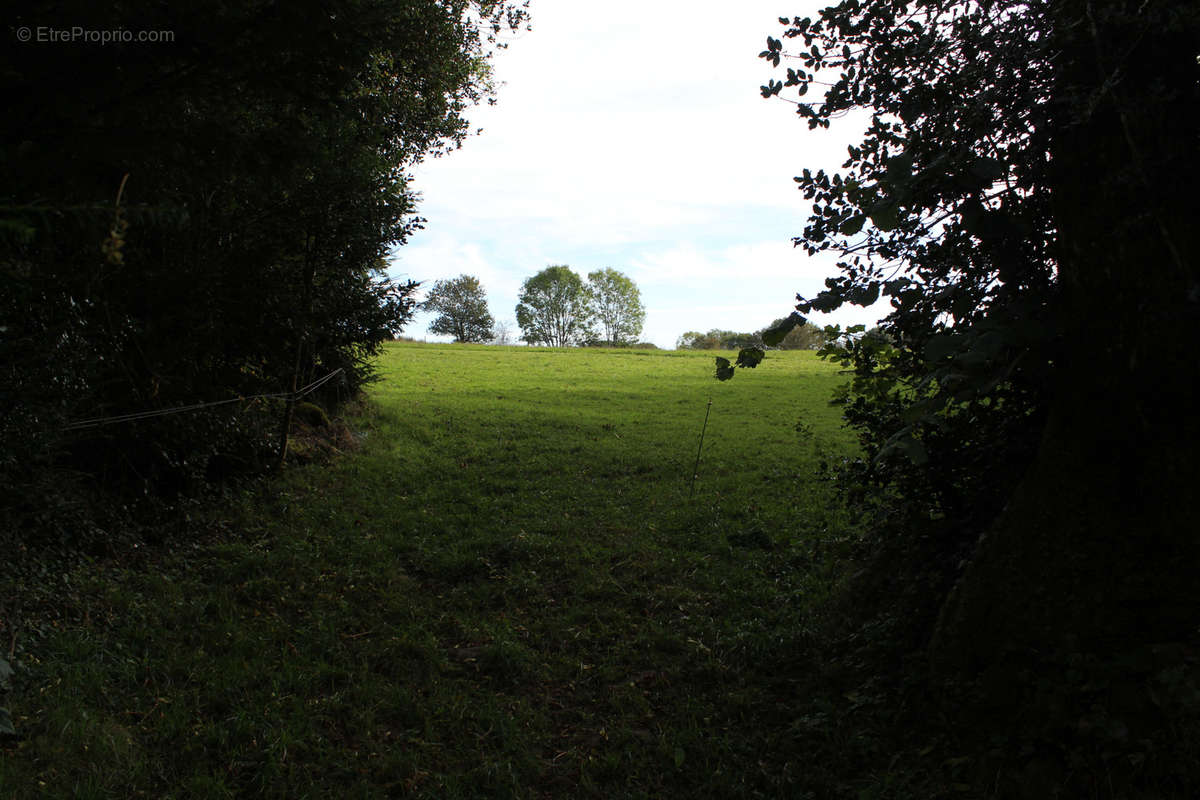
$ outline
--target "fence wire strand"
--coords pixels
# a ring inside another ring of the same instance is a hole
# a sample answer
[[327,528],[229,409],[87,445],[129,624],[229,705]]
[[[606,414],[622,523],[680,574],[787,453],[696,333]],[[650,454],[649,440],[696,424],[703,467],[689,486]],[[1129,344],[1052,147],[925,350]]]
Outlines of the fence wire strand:
[[337,375],[343,372],[343,368],[337,368],[321,378],[293,392],[266,393],[247,397],[240,397],[217,401],[203,402],[183,406],[80,420],[65,426],[62,430],[67,431],[85,429],[126,422],[130,422],[196,411],[236,403],[242,403],[260,399],[291,399],[298,400],[314,391]]

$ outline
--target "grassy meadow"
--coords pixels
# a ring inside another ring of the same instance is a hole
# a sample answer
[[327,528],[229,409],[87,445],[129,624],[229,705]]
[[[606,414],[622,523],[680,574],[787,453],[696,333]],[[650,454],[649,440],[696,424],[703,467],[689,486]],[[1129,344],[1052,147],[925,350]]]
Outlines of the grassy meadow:
[[[18,670],[8,702],[22,739],[0,746],[0,798],[196,797],[714,797],[803,796],[821,769],[795,736],[797,717],[813,712],[800,687],[811,610],[829,591],[850,525],[814,472],[821,455],[841,456],[854,448],[828,398],[841,376],[809,352],[771,353],[759,368],[717,383],[711,353],[613,350],[565,350],[397,343],[386,348],[369,402],[346,420],[360,446],[325,463],[299,465],[207,513],[202,538],[142,549],[138,557],[95,563],[61,577],[73,620],[16,642]],[[690,480],[709,399],[711,408],[693,497]]]

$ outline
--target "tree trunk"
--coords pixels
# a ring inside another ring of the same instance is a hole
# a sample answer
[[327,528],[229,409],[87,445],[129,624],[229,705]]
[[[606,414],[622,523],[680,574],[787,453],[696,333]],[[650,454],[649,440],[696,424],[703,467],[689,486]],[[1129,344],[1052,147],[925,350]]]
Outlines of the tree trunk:
[[316,237],[310,233],[306,235],[305,248],[305,257],[301,277],[301,298],[296,314],[300,321],[298,327],[295,362],[290,381],[290,395],[286,401],[279,436],[279,449],[275,469],[281,470],[286,462],[290,432],[293,420],[300,375],[304,365],[304,358],[312,309],[312,296],[316,267]]
[[1058,6],[1060,57],[1056,59],[1057,102],[1064,108],[1052,157],[1064,337],[1054,398],[1038,456],[1006,509],[984,538],[942,610],[930,652],[936,674],[960,676],[1007,670],[1071,652],[1104,654],[1194,636],[1200,623],[1200,525],[1193,502],[1200,486],[1196,463],[1200,446],[1195,387],[1200,384],[1200,282],[1197,270],[1198,232],[1193,194],[1200,185],[1197,132],[1189,116],[1200,103],[1196,20],[1168,25],[1136,18],[1136,4],[1070,2]]

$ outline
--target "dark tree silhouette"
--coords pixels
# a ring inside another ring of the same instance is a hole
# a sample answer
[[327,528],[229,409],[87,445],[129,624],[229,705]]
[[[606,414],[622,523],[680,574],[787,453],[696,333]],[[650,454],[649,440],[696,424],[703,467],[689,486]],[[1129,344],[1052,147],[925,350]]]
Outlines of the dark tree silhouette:
[[[761,56],[787,73],[762,87],[763,97],[795,97],[797,113],[816,129],[857,108],[871,113],[872,125],[837,174],[805,171],[796,181],[814,208],[798,246],[840,255],[842,273],[765,337],[770,345],[810,313],[890,297],[894,311],[882,324],[887,340],[845,341],[838,356],[855,371],[845,408],[868,454],[853,473],[857,486],[898,489],[889,527],[926,566],[936,563],[943,600],[932,626],[932,666],[943,673],[1019,682],[1024,667],[1077,653],[1112,654],[1194,636],[1200,619],[1196,578],[1200,557],[1189,498],[1196,487],[1200,423],[1194,411],[1200,348],[1200,228],[1193,219],[1200,166],[1195,123],[1182,109],[1200,108],[1200,6],[1157,0],[1141,2],[886,2],[869,0],[835,5],[814,18],[785,20],[782,38],[770,37]],[[1018,715],[1034,689],[1024,683],[1005,708]]]
[[[166,4],[137,0],[115,6],[70,0],[25,3],[6,17],[8,42],[0,52],[0,88],[6,112],[0,135],[0,458],[1,507],[21,507],[38,469],[78,469],[141,495],[147,487],[183,485],[183,473],[203,482],[210,458],[249,464],[277,442],[245,417],[260,405],[230,404],[200,415],[163,417],[121,427],[69,428],[74,420],[286,391],[341,368],[338,379],[324,385],[325,399],[350,396],[371,377],[372,354],[412,316],[414,284],[388,282],[382,270],[386,256],[419,225],[407,170],[425,155],[454,149],[467,135],[466,109],[490,94],[487,61],[495,36],[519,12],[507,3],[404,4],[351,0],[325,2]],[[17,31],[65,25],[100,30],[128,29],[133,20],[144,30],[172,32],[171,41],[50,44],[18,41]]]

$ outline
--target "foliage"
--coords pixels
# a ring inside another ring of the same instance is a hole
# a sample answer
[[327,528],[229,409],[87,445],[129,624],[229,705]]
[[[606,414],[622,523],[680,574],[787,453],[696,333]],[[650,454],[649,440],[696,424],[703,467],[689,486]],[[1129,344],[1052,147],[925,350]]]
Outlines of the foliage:
[[454,336],[454,342],[468,343],[475,342],[487,342],[493,338],[495,321],[488,310],[486,295],[477,278],[463,274],[457,278],[436,281],[422,307],[440,314],[429,327],[430,332]]
[[388,282],[380,269],[384,258],[420,224],[406,170],[425,155],[456,148],[468,132],[465,110],[488,94],[486,59],[499,27],[520,22],[519,9],[491,2],[389,4],[367,0],[326,3],[221,3],[195,7],[138,2],[102,7],[82,2],[26,4],[6,21],[11,27],[69,25],[98,30],[128,29],[132,18],[144,29],[173,31],[175,42],[15,43],[0,55],[0,84],[10,103],[0,138],[0,283],[0,454],[5,509],[24,507],[4,523],[26,528],[42,504],[30,488],[72,480],[140,497],[169,495],[208,478],[218,462],[260,466],[277,441],[279,408],[262,402],[103,428],[71,429],[72,421],[289,391],[340,368],[339,379],[322,387],[322,402],[351,396],[371,377],[371,356],[412,316],[414,284]]
[[[655,343],[651,342],[627,342],[614,347],[626,348],[636,350],[654,350],[659,349]],[[608,342],[597,339],[593,339],[582,344],[586,347],[600,347],[611,348],[615,346]]]
[[[787,30],[760,55],[775,65],[788,58],[787,79],[763,86],[764,97],[795,87],[797,113],[814,129],[857,109],[871,112],[871,125],[838,174],[805,171],[795,180],[814,208],[799,244],[811,254],[829,251],[841,255],[842,276],[826,280],[826,289],[813,299],[799,298],[798,313],[772,327],[773,337],[804,321],[803,314],[890,297],[894,311],[881,323],[886,345],[845,336],[828,342],[823,352],[852,369],[854,378],[844,399],[847,419],[860,433],[866,458],[855,470],[865,484],[893,488],[913,517],[949,516],[969,541],[998,513],[1035,452],[1055,385],[1056,367],[1073,359],[1063,346],[1064,324],[1079,306],[1065,306],[1059,276],[1063,255],[1078,246],[1059,237],[1066,209],[1052,200],[1091,176],[1062,173],[1047,155],[1094,110],[1111,85],[1089,86],[1098,32],[1132,25],[1140,37],[1174,35],[1197,25],[1197,13],[1175,14],[1154,3],[1136,20],[1114,3],[1097,10],[1043,3],[845,2],[809,19],[781,19]],[[1135,196],[1144,197],[1144,177],[1117,172],[1110,179]],[[1169,90],[1160,86],[1149,93],[1147,104],[1173,103]],[[1067,46],[1088,64],[1075,67],[1055,55]],[[1077,358],[1097,344],[1091,336],[1072,340]],[[811,86],[827,85],[822,101],[803,100]],[[788,51],[783,40],[803,42],[803,47]]]
[[743,348],[761,346],[762,340],[758,333],[745,333],[716,329],[712,329],[705,333],[690,331],[686,332],[677,339],[676,345],[677,349],[706,350],[710,349],[731,350],[739,350]]
[[[10,712],[7,708],[0,706],[0,740],[17,735]],[[10,690],[10,682],[14,672],[8,661],[0,656],[0,699]]]
[[717,349],[715,339],[712,341],[713,347],[701,346],[709,343],[704,340],[705,334],[697,331],[687,331],[679,336],[676,341],[676,349]]
[[[826,343],[825,329],[811,323],[805,323],[792,327],[777,343],[770,346],[783,350],[820,350]],[[781,318],[772,322],[768,327],[756,332],[761,340],[771,330],[777,329],[786,324],[786,318]]]
[[578,345],[595,337],[592,328],[594,316],[587,289],[582,279],[566,265],[550,266],[523,282],[516,309],[517,324],[522,329],[522,338],[530,344],[563,347]]
[[[775,321],[768,327],[755,332],[745,333],[716,329],[712,329],[705,333],[693,331],[686,332],[679,337],[676,344],[677,349],[690,349],[701,350],[710,349],[733,350],[766,346],[774,349],[789,350],[794,349],[819,350],[825,343],[825,330],[810,323],[792,324],[787,317]],[[782,327],[786,333],[768,343],[764,337],[770,338],[768,332]]]
[[[1141,790],[1145,753],[1177,738],[1176,721],[1152,707],[1145,668],[1129,665],[1161,642],[1172,642],[1168,669],[1192,676],[1197,607],[1193,574],[1200,555],[1178,501],[1196,483],[1194,459],[1181,456],[1200,445],[1190,386],[1196,382],[1196,234],[1187,209],[1200,171],[1193,126],[1178,120],[1178,109],[1200,102],[1200,9],[1170,3],[846,1],[807,19],[780,19],[786,31],[760,55],[787,74],[761,88],[765,98],[796,92],[796,112],[815,130],[843,116],[870,120],[864,137],[836,174],[806,170],[795,180],[814,208],[798,244],[811,253],[836,253],[842,273],[763,336],[770,345],[814,313],[890,297],[892,310],[877,333],[832,330],[822,352],[844,366],[852,377],[841,398],[846,418],[859,434],[864,457],[841,467],[841,484],[872,523],[860,579],[850,582],[859,638],[877,647],[864,671],[878,671],[910,652],[908,677],[928,666],[938,679],[942,712],[972,738],[962,746],[979,770],[964,786],[1008,795],[1184,796],[1183,784],[1152,785],[1171,773],[1171,757],[1191,759],[1182,774],[1194,772],[1195,754],[1175,751]],[[1052,677],[1070,662],[1125,688],[1098,696],[1092,678],[1056,683]],[[1039,766],[992,779],[1035,751]],[[1113,718],[1138,717],[1140,744]],[[1081,722],[1076,710],[1090,703],[1096,715]],[[825,88],[820,101],[805,97],[817,85]]]
[[733,363],[722,357],[716,357],[716,377],[723,381],[732,378],[735,373],[735,367],[755,368],[765,355],[764,350],[767,346],[779,349],[816,349],[816,343],[824,341],[825,334],[814,326],[806,324],[795,326],[790,325],[786,335],[771,340],[769,346],[764,338],[773,328],[783,324],[783,320],[777,320],[771,327],[752,333],[742,333],[717,329],[713,329],[704,334],[694,331],[686,332],[679,337],[676,344],[677,349],[704,350],[738,350],[739,354]]
[[718,380],[727,381],[735,375],[735,368],[756,368],[765,358],[764,348],[757,346],[743,348],[739,351],[735,362],[731,363],[728,359],[721,357],[715,357],[716,369],[715,376]]
[[603,341],[612,347],[635,342],[641,332],[645,317],[645,310],[642,304],[638,287],[628,276],[610,267],[589,273],[587,286],[594,318],[604,330]]
[[[767,86],[769,96],[794,86],[802,97],[824,71],[835,74],[822,102],[799,101],[796,111],[816,128],[855,108],[870,108],[873,119],[862,144],[851,147],[844,173],[805,172],[795,180],[813,206],[813,215],[798,242],[810,253],[838,252],[843,273],[813,300],[800,299],[798,314],[771,327],[788,336],[810,311],[831,311],[846,302],[869,306],[882,295],[892,297],[894,311],[881,323],[892,344],[881,348],[856,338],[830,340],[823,351],[854,370],[855,378],[845,399],[847,420],[860,431],[867,457],[858,475],[873,485],[895,487],[917,514],[971,513],[977,523],[994,516],[1031,454],[1044,408],[1053,345],[1052,309],[1055,302],[1053,240],[1046,169],[1047,125],[1030,126],[1029,114],[1048,87],[1044,59],[1027,50],[985,45],[989,42],[1021,42],[1023,48],[1043,49],[1041,7],[1001,3],[960,13],[936,4],[914,3],[899,11],[890,2],[834,6],[815,19],[789,21],[783,38],[804,41],[785,82]],[[763,56],[777,65],[785,53],[781,40],[771,39]],[[976,483],[967,477],[975,471],[988,477]]]

